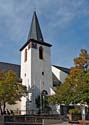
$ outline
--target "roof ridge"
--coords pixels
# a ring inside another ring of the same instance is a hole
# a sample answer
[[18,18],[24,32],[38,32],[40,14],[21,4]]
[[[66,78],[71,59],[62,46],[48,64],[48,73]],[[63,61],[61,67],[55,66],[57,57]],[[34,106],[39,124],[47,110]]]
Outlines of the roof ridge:
[[69,69],[71,68],[67,68],[62,66],[55,65],[51,65],[53,66],[63,68]]
[[62,66],[51,65],[63,71],[64,72],[69,74],[70,70],[70,68],[60,67]]
[[12,65],[15,65],[19,66],[21,65],[17,64],[12,63],[14,64],[7,62],[0,62],[1,63]]

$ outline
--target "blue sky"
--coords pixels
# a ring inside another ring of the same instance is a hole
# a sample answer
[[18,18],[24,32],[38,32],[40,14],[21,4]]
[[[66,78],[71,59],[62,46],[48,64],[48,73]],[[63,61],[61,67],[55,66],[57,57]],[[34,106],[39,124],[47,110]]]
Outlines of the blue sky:
[[73,60],[77,55],[78,57],[81,48],[82,48],[86,49],[89,53],[89,0],[38,0],[0,0],[0,61],[3,62],[7,62],[11,63],[20,64],[20,52],[19,50],[25,42],[26,42],[31,22],[34,9],[35,8],[36,8],[37,14],[40,24],[41,28],[45,41],[52,44],[51,55],[52,64],[58,65],[66,67],[70,67],[73,66]]

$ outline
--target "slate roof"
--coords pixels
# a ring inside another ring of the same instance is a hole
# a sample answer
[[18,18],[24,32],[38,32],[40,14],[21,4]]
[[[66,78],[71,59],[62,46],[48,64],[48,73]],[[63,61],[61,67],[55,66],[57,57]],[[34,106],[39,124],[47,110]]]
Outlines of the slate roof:
[[[20,70],[21,66],[20,65],[8,63],[4,62],[0,62],[0,71],[5,71],[12,70],[16,72],[18,78],[20,78]],[[55,67],[59,69],[68,74],[69,74],[70,70],[69,68],[66,68],[58,66],[52,65]],[[55,78],[52,72],[53,79],[56,81],[57,81],[56,76]],[[61,83],[60,81],[59,84]]]
[[4,62],[0,62],[0,71],[6,71],[11,70],[15,71],[18,78],[20,78],[20,65],[8,63]]
[[32,20],[29,33],[28,36],[28,37],[27,41],[31,39],[37,40],[41,42],[44,42],[42,33],[40,27],[38,19],[36,13],[36,11],[34,11]]
[[59,69],[64,72],[68,74],[70,73],[70,69],[68,68],[58,66],[54,65],[52,66],[57,67],[55,68]]

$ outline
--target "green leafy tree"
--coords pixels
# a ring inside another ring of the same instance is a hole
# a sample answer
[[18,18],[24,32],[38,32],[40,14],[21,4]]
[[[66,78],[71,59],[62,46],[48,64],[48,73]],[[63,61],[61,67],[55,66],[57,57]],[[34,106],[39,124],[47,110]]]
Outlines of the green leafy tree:
[[72,103],[83,103],[87,102],[88,105],[89,101],[89,55],[85,49],[81,49],[81,53],[80,53],[79,57],[78,57],[74,59],[74,67],[73,67],[70,69],[70,73],[66,79],[64,83],[65,84],[59,85],[61,86],[57,88],[55,92],[56,94],[53,96],[49,98],[49,102],[52,103],[67,104],[65,105]]
[[18,80],[15,72],[11,70],[9,70],[6,72],[0,71],[0,108],[1,112],[4,112],[6,107],[6,104],[16,104],[17,101],[20,101],[21,97],[26,95],[27,91],[26,92],[26,87],[18,82]]

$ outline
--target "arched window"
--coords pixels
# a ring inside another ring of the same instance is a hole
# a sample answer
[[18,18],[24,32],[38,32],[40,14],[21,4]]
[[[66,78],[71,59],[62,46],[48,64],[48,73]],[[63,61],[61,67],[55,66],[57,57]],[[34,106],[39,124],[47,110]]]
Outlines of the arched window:
[[27,60],[27,49],[25,49],[24,58],[24,62],[28,61]]
[[43,49],[41,45],[39,48],[39,59],[43,59]]

